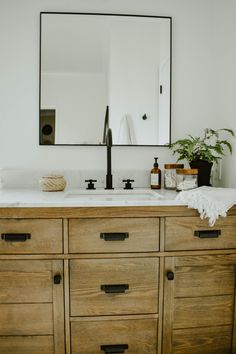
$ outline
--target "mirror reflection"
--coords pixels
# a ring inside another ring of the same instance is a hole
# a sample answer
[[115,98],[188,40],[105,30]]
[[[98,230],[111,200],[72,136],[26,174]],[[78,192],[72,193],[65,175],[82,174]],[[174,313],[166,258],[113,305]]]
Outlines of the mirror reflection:
[[[104,127],[106,118],[113,133],[113,145],[164,145],[170,143],[170,98],[171,48],[170,44],[171,30],[171,18],[119,15],[83,14],[49,13],[41,13],[40,68],[40,144],[73,145],[98,145],[103,144]],[[109,117],[105,114],[109,111]]]

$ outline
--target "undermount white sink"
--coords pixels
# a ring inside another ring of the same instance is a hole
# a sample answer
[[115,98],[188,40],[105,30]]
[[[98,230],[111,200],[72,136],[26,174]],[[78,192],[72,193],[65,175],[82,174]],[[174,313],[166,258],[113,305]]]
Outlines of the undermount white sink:
[[65,198],[82,200],[93,201],[149,201],[153,201],[164,198],[156,192],[152,191],[148,189],[135,189],[131,190],[117,189],[111,190],[98,189],[94,190],[77,190],[68,192],[65,196]]

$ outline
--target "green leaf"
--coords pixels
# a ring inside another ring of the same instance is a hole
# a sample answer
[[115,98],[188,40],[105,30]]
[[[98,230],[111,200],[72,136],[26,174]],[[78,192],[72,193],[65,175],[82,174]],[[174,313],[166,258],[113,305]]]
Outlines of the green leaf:
[[229,133],[233,138],[235,135],[233,130],[225,128],[220,129],[216,130],[210,128],[206,128],[201,136],[195,137],[189,134],[187,139],[180,139],[176,141],[169,146],[173,151],[173,154],[179,154],[178,161],[185,159],[191,161],[199,158],[206,160],[210,162],[217,162],[225,153],[225,148],[227,148],[231,154],[232,152],[232,147],[229,141],[225,140],[220,140],[220,133],[223,132]]

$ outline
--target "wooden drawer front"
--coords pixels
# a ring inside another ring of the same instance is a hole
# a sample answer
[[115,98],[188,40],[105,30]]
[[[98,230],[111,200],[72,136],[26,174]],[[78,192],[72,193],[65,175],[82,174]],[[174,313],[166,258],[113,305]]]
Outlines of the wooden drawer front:
[[77,321],[71,323],[72,354],[91,354],[106,353],[105,348],[100,346],[113,346],[126,345],[124,351],[113,351],[114,353],[147,354],[156,354],[157,338],[157,319],[148,319],[106,320],[100,319],[102,320],[86,321]]
[[[158,295],[158,276],[159,260],[156,258],[128,258],[126,259],[85,260],[71,260],[70,281],[71,316],[89,316],[119,314],[157,313]],[[110,286],[115,285],[115,290]],[[129,288],[125,290],[127,284]],[[104,291],[100,288],[104,286]],[[113,293],[109,292],[116,291]]]
[[62,253],[62,220],[50,219],[6,219],[4,220],[0,220],[0,254],[40,254],[45,253],[47,254]]
[[169,251],[180,250],[190,250],[219,249],[236,248],[236,217],[232,216],[233,217],[228,216],[228,217],[220,219],[213,227],[209,227],[207,220],[202,220],[198,217],[170,217],[166,218],[165,227],[165,250]]
[[[103,218],[97,219],[69,219],[69,253],[93,253],[128,252],[146,252],[159,250],[159,218],[111,218],[107,219]],[[123,240],[119,240],[119,237],[126,237],[128,233],[128,238],[124,238]],[[113,240],[104,240],[107,238],[113,238]],[[118,233],[123,235],[113,235]],[[100,234],[107,234],[104,236]]]
[[16,337],[10,336],[0,336],[0,353],[3,354],[54,354],[54,347],[53,336],[14,336]]

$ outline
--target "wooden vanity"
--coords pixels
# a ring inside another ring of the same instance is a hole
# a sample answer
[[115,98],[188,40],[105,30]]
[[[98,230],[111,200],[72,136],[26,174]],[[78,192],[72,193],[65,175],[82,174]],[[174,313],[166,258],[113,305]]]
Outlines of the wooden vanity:
[[236,353],[235,299],[236,231],[236,207],[231,208],[227,218],[222,218],[211,229],[206,220],[202,221],[196,212],[183,206],[162,206],[140,207],[70,207],[0,208],[0,354],[96,354],[100,353],[165,354],[225,354]]

